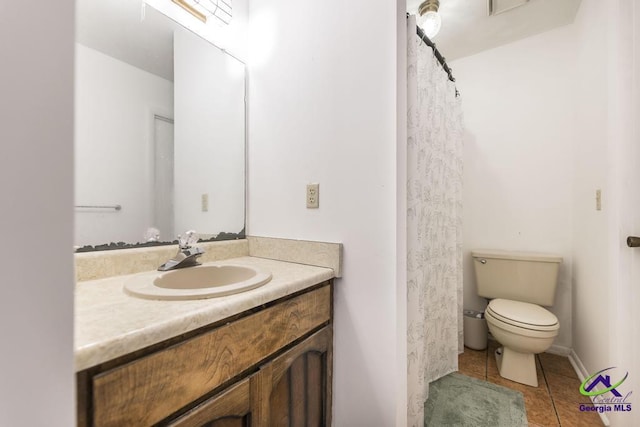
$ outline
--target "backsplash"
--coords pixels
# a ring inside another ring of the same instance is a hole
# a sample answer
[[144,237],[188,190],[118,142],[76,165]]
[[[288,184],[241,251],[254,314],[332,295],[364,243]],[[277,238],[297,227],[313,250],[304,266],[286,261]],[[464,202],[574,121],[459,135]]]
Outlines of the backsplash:
[[342,253],[343,247],[341,243],[333,243],[288,239],[248,236],[249,248],[249,252],[250,256],[274,259],[284,261],[317,266],[332,268],[336,277],[342,277]]
[[[342,244],[322,242],[286,239],[249,236],[245,239],[213,242],[204,242],[197,245],[206,252],[198,260],[203,263],[240,257],[249,256],[330,268],[334,270],[335,277],[342,277]],[[156,270],[159,266],[174,256],[177,251],[177,245],[79,253],[75,254],[75,270],[76,282],[101,279],[109,277]]]
[[[120,250],[79,253],[75,254],[76,281],[95,280],[115,276],[155,270],[162,264],[174,256],[177,251],[177,245],[168,245],[159,247],[126,249]],[[249,255],[249,245],[246,239],[212,242],[206,242],[197,244],[206,252],[199,258],[199,262],[209,262],[245,256]]]

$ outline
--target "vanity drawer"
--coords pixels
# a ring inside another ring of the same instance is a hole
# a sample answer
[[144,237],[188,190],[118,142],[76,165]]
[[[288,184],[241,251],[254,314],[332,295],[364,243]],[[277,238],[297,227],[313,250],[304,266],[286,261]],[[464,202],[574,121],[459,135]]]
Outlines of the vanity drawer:
[[133,425],[150,425],[158,422],[233,378],[255,366],[272,354],[330,320],[331,316],[331,291],[329,285],[315,290],[257,312],[127,364],[94,376],[92,380],[93,400],[93,423],[94,427]]

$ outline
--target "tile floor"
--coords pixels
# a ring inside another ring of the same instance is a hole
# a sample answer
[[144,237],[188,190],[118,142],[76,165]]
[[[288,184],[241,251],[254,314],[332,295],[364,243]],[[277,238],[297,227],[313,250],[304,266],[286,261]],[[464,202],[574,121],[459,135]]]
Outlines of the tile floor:
[[589,399],[579,393],[579,387],[581,383],[567,357],[544,353],[536,356],[537,373],[539,386],[536,388],[510,381],[499,376],[494,354],[495,349],[499,346],[496,341],[490,340],[488,349],[483,351],[472,350],[465,347],[464,353],[459,356],[459,373],[488,381],[523,393],[529,426],[534,427],[560,426],[565,427],[580,427],[603,426],[600,417],[594,412],[580,412],[578,406],[580,402],[589,403]]

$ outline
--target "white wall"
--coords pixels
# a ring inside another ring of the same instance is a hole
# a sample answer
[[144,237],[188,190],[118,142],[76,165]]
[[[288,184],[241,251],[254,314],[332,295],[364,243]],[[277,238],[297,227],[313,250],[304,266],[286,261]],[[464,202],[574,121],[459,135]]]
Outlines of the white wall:
[[[249,68],[250,77],[248,233],[255,235],[343,242],[344,246],[344,278],[337,280],[335,297],[334,426],[392,426],[396,419],[398,370],[396,328],[396,54],[397,11],[395,2],[372,2],[367,0],[314,2],[297,2],[294,7],[285,0],[264,0],[250,4]],[[320,209],[305,209],[305,185],[311,182],[320,183]]]
[[396,274],[396,315],[397,367],[396,376],[397,380],[396,391],[397,406],[396,411],[396,426],[407,426],[408,414],[408,380],[407,376],[408,368],[408,333],[407,329],[408,317],[407,307],[408,305],[407,272],[407,180],[408,176],[407,163],[408,108],[408,84],[407,69],[408,57],[407,22],[406,13],[407,7],[406,0],[397,0],[397,106],[397,115],[396,130],[397,134],[396,153]]
[[[75,244],[79,245],[108,243],[114,241],[137,242],[143,240],[145,230],[152,225],[152,160],[153,136],[152,118],[154,113],[172,117],[173,111],[173,83],[162,78],[80,44],[76,44],[75,108],[75,199],[77,205],[122,205],[122,211],[110,211],[90,209],[76,209]],[[160,236],[164,239],[172,241],[173,236]]]
[[471,250],[481,248],[531,251],[557,253],[563,257],[555,303],[551,309],[559,319],[561,326],[555,345],[571,347],[572,230],[572,177],[575,101],[573,83],[574,75],[573,34],[568,26],[455,61],[451,64],[461,94],[466,127],[464,189],[464,303],[466,308],[483,309],[487,302],[477,295]]
[[[620,0],[608,3],[607,12],[607,75],[606,84],[608,92],[607,115],[607,130],[608,152],[607,173],[610,201],[608,205],[609,219],[608,247],[611,261],[608,291],[609,295],[609,358],[605,367],[614,366],[621,367],[619,375],[625,371],[629,372],[629,379],[620,388],[621,393],[636,392],[640,384],[638,377],[640,366],[640,348],[637,344],[640,298],[638,267],[640,267],[640,255],[637,249],[629,249],[626,244],[626,237],[640,232],[640,199],[638,189],[640,182],[640,152],[638,148],[640,142],[637,123],[638,113],[638,77],[640,70],[638,63],[638,43],[640,39],[638,31],[640,4],[634,0]],[[640,425],[640,415],[635,411],[631,413],[616,413],[608,414],[612,426]],[[634,261],[636,270],[634,275]],[[604,368],[597,366],[597,370]]]
[[[577,43],[579,73],[577,79],[580,89],[578,93],[579,115],[575,154],[574,235],[575,254],[574,293],[574,353],[582,363],[587,375],[614,365],[629,373],[629,379],[617,389],[624,394],[629,391],[635,392],[640,384],[638,377],[637,315],[640,299],[637,264],[635,272],[632,257],[639,255],[625,245],[626,235],[638,232],[638,192],[638,129],[637,125],[638,107],[639,38],[637,29],[640,22],[640,8],[634,0],[622,0],[603,3],[593,0],[584,0],[575,22]],[[613,426],[637,425],[640,417],[634,413],[606,413]],[[589,203],[595,188],[603,190],[603,210],[595,213]]]
[[[175,224],[176,234],[190,229],[215,234],[222,232],[239,233],[245,226],[245,66],[191,32],[185,30],[174,33],[175,125]],[[209,205],[207,213],[202,211],[201,198],[203,194],[208,194]]]
[[4,267],[0,290],[0,333],[2,337],[0,396],[0,426],[75,426],[73,350],[73,259],[72,255],[73,217],[73,76],[74,1],[3,2],[0,8],[0,34],[2,58],[0,74],[0,191],[2,198],[0,233],[4,241],[0,251]]
[[[638,38],[637,27],[640,15],[637,3],[630,0],[607,2],[606,7],[594,0],[584,0],[576,21],[580,74],[580,133],[576,143],[575,181],[576,185],[574,204],[576,223],[574,239],[576,257],[575,272],[574,350],[588,374],[614,365],[630,373],[630,380],[619,388],[622,392],[635,391],[640,384],[637,377],[638,360],[637,327],[639,296],[637,289],[638,277],[631,258],[634,252],[625,245],[626,235],[638,232],[637,225],[638,152],[637,125],[634,121],[638,113]],[[612,426],[637,425],[640,417],[633,413],[607,413]],[[589,209],[587,200],[596,187],[603,190],[603,210],[599,213]],[[594,35],[593,28],[596,24],[602,28]]]
[[[601,2],[590,0],[583,0],[574,24],[576,38],[577,70],[575,77],[577,88],[575,106],[577,112],[572,179],[574,183],[573,210],[574,216],[573,243],[574,247],[573,340],[573,349],[590,373],[610,366],[609,345],[603,345],[603,337],[609,337],[610,316],[611,262],[609,257],[608,236],[612,234],[610,227],[612,202],[607,175],[610,148],[607,139],[608,113],[607,63],[608,29]],[[603,211],[594,210],[595,189],[602,189]],[[594,22],[603,26],[600,31],[593,31]]]

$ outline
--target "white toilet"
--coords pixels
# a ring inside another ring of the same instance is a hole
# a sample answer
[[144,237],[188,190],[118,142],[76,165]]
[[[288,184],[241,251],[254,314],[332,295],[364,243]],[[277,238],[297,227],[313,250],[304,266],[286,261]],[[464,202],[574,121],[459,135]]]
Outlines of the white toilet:
[[503,347],[496,351],[496,359],[499,372],[502,377],[534,387],[538,386],[535,361],[535,354],[544,352],[550,347],[558,333],[559,325],[557,317],[541,306],[552,306],[554,302],[559,266],[562,261],[560,256],[535,253],[509,252],[493,250],[476,250],[471,252],[473,258],[479,296],[490,299],[485,315],[490,332]]

